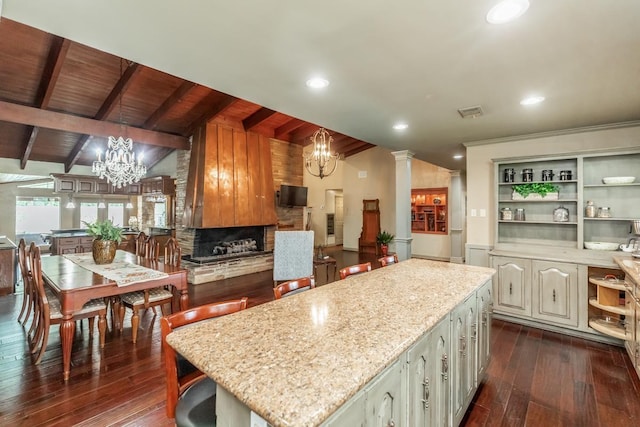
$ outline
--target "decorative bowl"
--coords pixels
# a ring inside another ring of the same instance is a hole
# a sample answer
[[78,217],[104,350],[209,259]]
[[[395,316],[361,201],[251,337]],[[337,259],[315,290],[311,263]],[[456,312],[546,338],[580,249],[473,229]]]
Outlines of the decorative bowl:
[[597,250],[614,251],[618,249],[619,247],[619,243],[603,242],[590,242],[584,241],[584,245],[586,249]]
[[635,177],[622,176],[620,177],[606,177],[602,178],[603,183],[606,184],[629,184],[634,182],[635,181]]

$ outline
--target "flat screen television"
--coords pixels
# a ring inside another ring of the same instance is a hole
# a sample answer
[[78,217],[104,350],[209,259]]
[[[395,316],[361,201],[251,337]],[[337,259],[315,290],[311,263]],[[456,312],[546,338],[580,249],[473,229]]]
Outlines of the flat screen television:
[[307,187],[287,185],[281,185],[278,198],[278,205],[282,207],[307,207]]

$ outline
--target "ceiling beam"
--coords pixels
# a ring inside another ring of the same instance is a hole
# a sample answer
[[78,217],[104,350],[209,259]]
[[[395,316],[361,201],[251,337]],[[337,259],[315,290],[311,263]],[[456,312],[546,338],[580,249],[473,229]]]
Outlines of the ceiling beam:
[[259,124],[266,120],[270,117],[277,113],[276,111],[263,107],[242,121],[245,131],[248,131],[255,127]]
[[[34,105],[44,109],[48,108],[49,103],[60,74],[60,72],[70,45],[70,41],[54,35],[41,78]],[[32,126],[30,130],[30,135],[25,144],[23,153],[21,157],[20,168],[25,169],[26,165],[36,141],[40,129]]]
[[153,130],[161,119],[178,103],[196,86],[196,83],[188,81],[184,81],[163,103],[143,124],[141,127],[145,129],[149,129]]
[[346,158],[371,148],[375,147],[375,145],[363,142],[361,146],[358,147],[344,153],[343,154],[343,158]]
[[199,126],[207,122],[223,112],[224,111],[235,102],[239,101],[239,99],[229,95],[214,91],[211,93],[216,94],[217,99],[209,104],[210,108],[202,114],[189,125],[183,135],[190,136],[195,130]]
[[0,101],[0,121],[29,125],[68,132],[93,135],[106,138],[116,134],[124,134],[139,143],[176,149],[189,150],[190,146],[188,138],[181,136],[142,129],[125,125],[76,116],[52,111],[41,110],[36,108]]
[[[110,114],[121,99],[122,95],[130,85],[134,78],[140,71],[142,67],[135,63],[131,63],[121,75],[119,79],[111,91],[94,117],[97,120],[103,120]],[[69,173],[71,169],[77,162],[82,152],[90,140],[92,135],[86,134],[80,137],[70,152],[65,161],[65,172]]]
[[289,134],[302,126],[307,122],[295,118],[292,119],[275,129],[274,130],[274,138],[278,139],[282,139],[285,135]]

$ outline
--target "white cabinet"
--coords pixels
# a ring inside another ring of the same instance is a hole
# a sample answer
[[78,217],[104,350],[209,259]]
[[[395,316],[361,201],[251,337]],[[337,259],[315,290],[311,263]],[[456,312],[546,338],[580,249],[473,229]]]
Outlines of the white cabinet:
[[403,372],[404,365],[399,360],[395,362],[373,381],[365,390],[366,399],[365,404],[366,414],[365,418],[366,422],[366,426],[377,427],[400,427],[404,425],[404,399],[402,398]]
[[363,390],[359,392],[332,415],[323,425],[326,427],[365,427],[365,394]]
[[502,313],[519,315],[520,316],[531,316],[531,284],[530,279],[531,261],[527,259],[506,257],[492,256],[492,266],[496,271],[496,278],[494,286],[495,310]]
[[476,386],[478,386],[485,374],[490,359],[491,349],[491,323],[493,307],[492,296],[492,287],[490,281],[477,291],[478,316],[477,353],[477,367]]
[[554,326],[579,328],[579,305],[586,306],[586,301],[581,301],[578,289],[578,264],[533,259],[498,256],[492,256],[492,265],[496,270],[494,289],[494,313],[549,324]]
[[475,390],[477,338],[478,317],[476,297],[474,293],[452,312],[451,317],[452,321],[451,344],[451,363],[452,369],[451,374],[453,425],[458,425],[463,418]]
[[634,282],[632,278],[627,275],[625,279],[626,292],[625,299],[626,316],[625,327],[625,346],[638,375],[640,376],[640,288],[639,284]]
[[533,281],[532,288],[533,293],[532,304],[532,318],[548,321],[557,324],[578,327],[578,270],[576,264],[532,260]]
[[449,362],[450,352],[450,319],[449,315],[408,351],[408,378],[409,390],[408,394],[409,412],[408,426],[414,427],[446,427],[451,425],[450,414]]

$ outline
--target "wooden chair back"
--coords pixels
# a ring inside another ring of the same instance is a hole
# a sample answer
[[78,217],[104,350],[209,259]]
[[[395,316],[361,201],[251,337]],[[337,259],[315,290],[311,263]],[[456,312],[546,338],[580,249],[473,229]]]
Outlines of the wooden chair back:
[[145,233],[144,232],[140,232],[136,238],[135,241],[135,254],[138,256],[142,257],[146,257],[146,247],[147,237]]
[[365,262],[367,263],[358,264],[346,267],[339,270],[340,279],[344,279],[349,276],[366,272],[371,270],[371,262]]
[[181,249],[176,239],[172,237],[167,242],[165,246],[164,253],[164,263],[175,266],[179,268],[181,263]]
[[273,290],[275,299],[279,299],[288,295],[292,295],[291,293],[295,291],[299,292],[304,290],[311,289],[315,288],[315,282],[311,277],[302,278],[281,283],[275,286]]
[[151,235],[147,240],[145,244],[145,253],[144,257],[151,260],[155,261],[159,261],[160,251],[160,245],[158,241]]
[[389,255],[378,259],[382,267],[397,263],[399,262],[398,258],[396,254],[392,255]]
[[161,318],[161,326],[162,344],[165,355],[166,385],[166,394],[167,398],[166,407],[166,415],[170,418],[175,418],[175,411],[179,396],[192,384],[205,375],[199,371],[191,372],[183,377],[179,377],[177,361],[177,354],[173,348],[166,342],[167,335],[177,328],[200,321],[214,318],[233,313],[246,309],[247,307],[248,298],[244,297],[240,299],[208,304],[200,306],[166,316]]
[[18,245],[18,260],[23,286],[23,298],[22,307],[18,319],[21,323],[26,323],[27,319],[29,319],[34,302],[33,288],[31,282],[31,273],[29,270],[27,265],[28,253],[26,242],[23,237],[21,238]]

